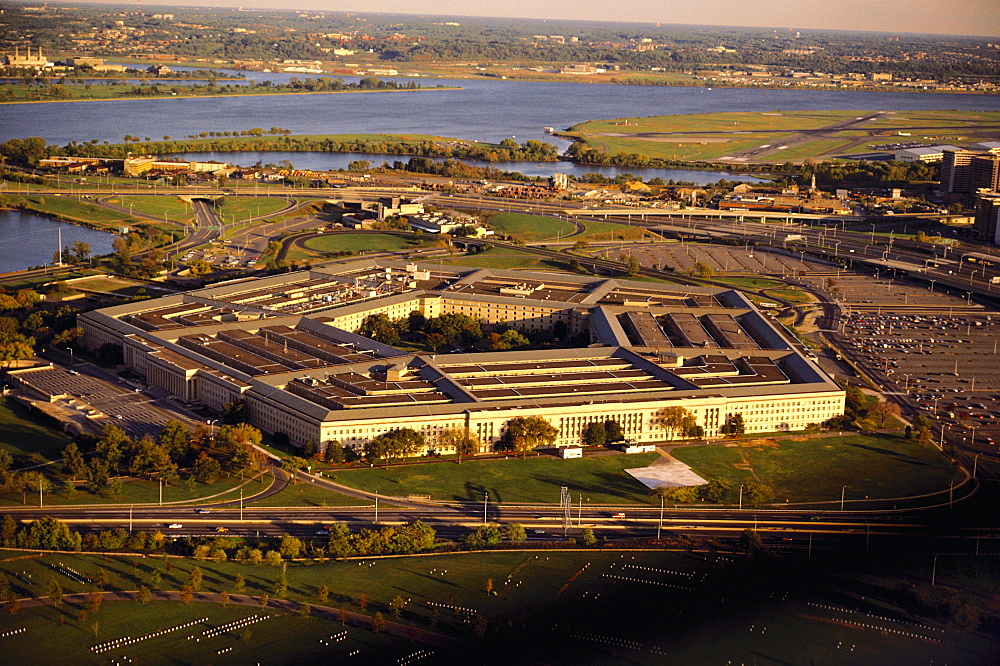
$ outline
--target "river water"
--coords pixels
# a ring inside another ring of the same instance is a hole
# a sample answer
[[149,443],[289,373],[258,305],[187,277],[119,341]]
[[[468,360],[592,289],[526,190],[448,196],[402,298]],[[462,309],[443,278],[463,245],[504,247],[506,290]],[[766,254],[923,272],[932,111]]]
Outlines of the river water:
[[71,245],[75,241],[81,241],[89,244],[94,255],[111,253],[112,249],[113,234],[61,222],[30,213],[12,210],[0,210],[0,273],[22,270],[34,266],[52,263],[54,254],[59,247],[59,238],[60,228],[63,247]]
[[[207,131],[239,131],[255,127],[288,129],[294,134],[346,134],[359,133],[425,134],[493,142],[512,137],[520,143],[531,138],[556,143],[563,149],[567,144],[546,134],[545,127],[563,129],[585,120],[730,111],[754,112],[843,109],[863,111],[879,110],[954,109],[969,111],[996,111],[997,96],[981,95],[921,93],[634,86],[516,81],[446,80],[419,78],[421,86],[447,85],[460,89],[331,94],[204,98],[178,98],[0,105],[0,141],[33,136],[43,137],[49,144],[65,145],[72,141],[120,142],[126,134],[157,139],[164,136],[181,137]],[[0,226],[0,270],[10,270],[51,261],[56,245],[54,223],[38,216],[4,212]],[[300,167],[338,165],[336,155],[295,153],[285,156],[267,152],[256,156],[216,156],[222,160],[242,163],[290,161]],[[64,224],[64,245],[74,239],[67,233],[79,231],[99,252],[110,250],[110,235]],[[567,163],[518,163],[530,173],[544,175],[575,167]],[[698,172],[683,172],[672,176],[668,170],[629,170],[646,178],[696,180]],[[248,78],[284,82],[297,74],[247,73]],[[706,172],[698,182],[712,182],[727,176],[718,172]],[[584,172],[616,173],[595,167],[584,167]],[[107,240],[107,248],[100,250],[96,239]],[[359,158],[381,163],[382,159],[355,155]],[[407,158],[392,156],[387,161]]]
[[[657,177],[664,180],[687,181],[702,185],[714,183],[721,179],[751,182],[767,182],[766,179],[720,171],[636,168],[578,164],[563,160],[552,162],[491,162],[463,159],[464,163],[507,171],[514,171],[529,176],[550,176],[556,173],[572,175],[579,177],[587,173],[597,173],[612,178],[621,173],[630,173],[646,180]],[[167,156],[198,161],[219,161],[241,166],[279,164],[288,160],[296,169],[321,170],[347,169],[350,162],[358,160],[370,162],[372,167],[382,166],[382,162],[407,161],[409,156],[384,154],[277,151],[243,151],[239,152],[198,152]],[[432,158],[440,162],[446,158]]]
[[[361,133],[426,134],[494,142],[513,137],[520,143],[530,138],[552,142],[544,127],[563,129],[585,120],[728,111],[757,111],[835,109],[865,110],[952,109],[975,111],[997,110],[997,96],[920,93],[630,86],[577,83],[419,79],[421,86],[445,85],[462,87],[454,90],[400,91],[358,93],[205,98],[182,98],[0,105],[0,141],[31,136],[43,137],[50,145],[89,140],[120,142],[126,134],[156,139],[199,134],[203,131],[238,131],[256,127],[282,127],[296,134],[330,134]],[[254,75],[275,80],[283,80],[285,75]]]

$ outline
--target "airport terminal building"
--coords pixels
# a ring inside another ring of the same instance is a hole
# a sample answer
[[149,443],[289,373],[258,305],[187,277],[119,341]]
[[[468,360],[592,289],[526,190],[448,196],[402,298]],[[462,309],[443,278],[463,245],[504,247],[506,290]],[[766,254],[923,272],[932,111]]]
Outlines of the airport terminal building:
[[[252,424],[269,433],[285,433],[293,444],[316,443],[321,449],[332,439],[354,447],[395,428],[410,427],[424,434],[429,448],[448,453],[435,439],[444,428],[467,427],[489,446],[501,437],[506,421],[517,416],[542,416],[559,430],[558,446],[578,445],[587,423],[616,419],[629,439],[639,442],[663,441],[668,435],[655,423],[658,410],[675,405],[691,410],[708,437],[718,437],[728,415],[742,413],[747,433],[798,430],[844,413],[845,392],[797,348],[785,333],[736,290],[660,284],[599,277],[414,264],[367,260],[281,275],[235,281],[194,291],[90,312],[79,317],[88,348],[121,344],[125,365],[179,399],[219,411],[227,401],[245,400]],[[502,323],[527,333],[547,329],[590,340],[588,347],[503,352],[412,353],[358,335],[366,316],[382,312],[391,319],[405,318],[414,310],[429,318],[454,313],[469,315],[486,325]]]

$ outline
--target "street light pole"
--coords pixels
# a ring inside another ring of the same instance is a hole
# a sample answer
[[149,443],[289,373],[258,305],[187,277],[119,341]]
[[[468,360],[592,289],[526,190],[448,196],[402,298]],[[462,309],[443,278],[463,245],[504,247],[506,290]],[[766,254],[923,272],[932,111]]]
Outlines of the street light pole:
[[846,489],[846,485],[842,487],[842,491],[841,504],[840,511],[842,512],[844,511],[845,495]]
[[484,491],[484,503],[483,524],[486,525],[487,523],[488,499],[488,491]]
[[661,499],[660,515],[658,524],[657,535],[657,539],[660,539],[663,518],[664,506],[664,498],[661,494],[660,500]]
[[739,510],[742,510],[742,497],[744,485],[741,484],[739,492]]

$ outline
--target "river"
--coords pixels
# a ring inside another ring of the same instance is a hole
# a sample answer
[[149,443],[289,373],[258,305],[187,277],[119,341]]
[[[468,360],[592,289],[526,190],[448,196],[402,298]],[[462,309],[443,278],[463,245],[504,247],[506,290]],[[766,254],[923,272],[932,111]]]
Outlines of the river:
[[[256,127],[282,127],[296,134],[337,134],[360,133],[425,134],[493,142],[512,137],[520,143],[528,139],[555,141],[543,128],[561,129],[591,119],[734,111],[756,111],[836,109],[867,110],[900,109],[956,109],[972,111],[996,111],[996,96],[929,93],[876,92],[599,85],[584,83],[419,79],[421,86],[449,85],[462,89],[302,95],[202,98],[176,98],[21,104],[0,107],[0,141],[31,136],[43,137],[50,145],[89,140],[120,142],[126,134],[157,139],[198,134],[203,131],[238,131]],[[272,80],[282,80],[284,75],[270,74]]]
[[113,234],[57,221],[31,213],[13,210],[0,210],[0,273],[4,273],[26,269],[32,266],[52,263],[54,254],[59,246],[59,230],[61,229],[63,247],[71,245],[75,240],[89,243],[93,254],[106,254],[112,251]]

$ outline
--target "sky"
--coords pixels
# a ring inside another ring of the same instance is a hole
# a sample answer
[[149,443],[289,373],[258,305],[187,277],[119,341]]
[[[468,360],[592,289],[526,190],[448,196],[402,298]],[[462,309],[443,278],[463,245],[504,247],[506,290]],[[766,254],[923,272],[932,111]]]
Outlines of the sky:
[[[611,21],[650,23],[773,27],[778,28],[906,32],[992,36],[1000,39],[1000,2],[996,0],[616,0],[610,3],[606,0],[197,0],[177,3],[186,6],[203,6],[313,10],[463,16],[479,16]],[[161,6],[175,3],[151,0],[148,4]]]

